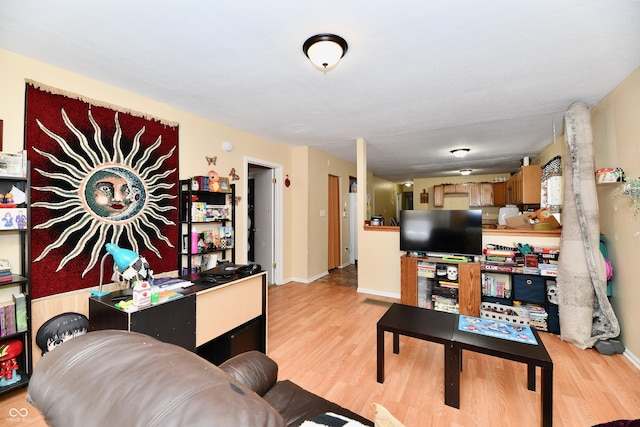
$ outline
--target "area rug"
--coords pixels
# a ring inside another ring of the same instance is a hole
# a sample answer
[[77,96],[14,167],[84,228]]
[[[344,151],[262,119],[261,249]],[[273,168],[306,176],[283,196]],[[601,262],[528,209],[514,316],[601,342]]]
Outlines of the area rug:
[[565,167],[563,223],[560,245],[559,271],[557,276],[561,338],[581,348],[592,347],[600,339],[614,338],[619,335],[619,324],[606,295],[606,271],[605,264],[599,245],[600,224],[595,179],[590,112],[586,103],[580,102],[571,105],[565,115],[565,160]]
[[[53,88],[31,81],[26,81],[25,146],[31,165],[31,297],[37,298],[99,285],[100,259],[105,252],[105,244],[110,242],[137,252],[145,258],[156,273],[177,270],[178,209],[178,125]],[[112,261],[108,256],[106,266],[111,269]],[[110,278],[112,269],[104,274]]]

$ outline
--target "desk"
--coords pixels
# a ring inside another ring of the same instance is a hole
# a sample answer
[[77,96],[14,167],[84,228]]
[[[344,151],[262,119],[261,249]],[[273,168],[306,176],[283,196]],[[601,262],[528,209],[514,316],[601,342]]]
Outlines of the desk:
[[[112,298],[131,292],[131,290],[113,292],[103,297],[89,297],[89,330],[116,329],[134,331],[150,335],[162,341],[178,345],[196,353],[216,364],[220,363],[238,353],[250,349],[256,349],[266,353],[266,342],[267,320],[266,311],[267,303],[266,272],[261,272],[256,274],[241,276],[227,283],[217,285],[195,284],[189,288],[174,290],[183,297],[143,308],[131,313],[116,308]],[[249,336],[251,342],[247,342]]]
[[393,304],[377,323],[377,382],[384,383],[384,332],[393,332],[393,352],[399,354],[399,335],[404,335],[444,345],[444,403],[455,408],[460,408],[460,374],[462,366],[462,350],[472,351],[519,362],[526,363],[528,367],[528,390],[535,390],[535,366],[542,368],[541,385],[541,404],[542,426],[547,427],[552,426],[553,363],[537,332],[531,328],[539,345],[534,345],[460,331],[458,327],[458,315],[399,304]]

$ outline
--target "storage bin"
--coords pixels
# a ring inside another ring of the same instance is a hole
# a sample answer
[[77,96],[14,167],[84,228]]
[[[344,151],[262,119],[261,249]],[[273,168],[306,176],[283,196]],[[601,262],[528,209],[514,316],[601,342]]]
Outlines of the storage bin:
[[513,299],[525,302],[544,304],[546,299],[546,283],[544,277],[529,275],[513,275]]
[[548,315],[547,323],[548,325],[548,332],[556,334],[560,334],[559,311],[558,306],[553,304],[549,304],[547,309]]
[[523,308],[485,302],[481,304],[481,317],[491,319],[498,321],[527,325],[529,324],[529,311]]

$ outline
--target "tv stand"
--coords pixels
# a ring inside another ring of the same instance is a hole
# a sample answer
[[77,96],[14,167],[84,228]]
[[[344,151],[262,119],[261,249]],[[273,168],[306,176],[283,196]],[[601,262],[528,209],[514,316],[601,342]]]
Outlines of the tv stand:
[[479,262],[463,262],[456,260],[446,260],[441,258],[409,256],[403,255],[401,258],[401,303],[414,306],[419,306],[418,301],[418,262],[423,261],[429,263],[451,265],[457,266],[458,270],[458,275],[457,279],[458,287],[458,299],[459,313],[462,314],[480,317],[481,292],[481,271]]

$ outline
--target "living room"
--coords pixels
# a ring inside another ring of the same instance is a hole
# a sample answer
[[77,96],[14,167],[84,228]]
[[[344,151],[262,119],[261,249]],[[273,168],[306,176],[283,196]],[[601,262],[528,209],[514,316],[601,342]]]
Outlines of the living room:
[[[53,65],[0,49],[1,76],[0,89],[3,95],[0,101],[0,116],[4,124],[3,150],[15,152],[24,147],[25,79],[31,79],[65,91],[180,123],[180,147],[179,166],[181,178],[206,174],[209,169],[205,156],[218,155],[216,169],[226,172],[232,168],[242,171],[246,156],[280,165],[293,184],[282,192],[283,237],[281,283],[292,281],[308,282],[326,273],[326,240],[321,227],[317,227],[318,212],[323,206],[322,199],[326,200],[326,175],[331,174],[342,177],[341,193],[347,198],[349,176],[357,176],[359,183],[367,183],[370,177],[366,172],[366,156],[359,157],[356,165],[311,148],[292,148],[264,138],[208,120],[196,114],[188,113],[177,107],[143,97],[133,91],[107,84]],[[613,202],[613,188],[598,188],[602,232],[609,237],[609,251],[615,267],[613,305],[621,324],[622,338],[630,358],[637,366],[640,353],[640,334],[635,305],[639,295],[636,284],[639,268],[634,256],[638,241],[634,233],[639,225],[623,201],[615,208]],[[638,117],[640,93],[640,70],[636,69],[591,110],[594,130],[594,148],[596,167],[620,166],[630,178],[638,175],[637,157],[640,128]],[[398,298],[400,292],[399,267],[396,235],[359,230],[358,280],[361,293],[388,298]],[[33,302],[33,325],[34,331],[46,320],[61,312],[68,311],[86,312],[87,292],[52,297]],[[233,151],[223,153],[219,147],[222,140],[234,141]],[[17,264],[17,244],[8,249],[10,262]],[[238,238],[237,254],[246,254],[246,242]],[[240,215],[237,229],[246,229],[246,220]],[[237,183],[239,195],[246,193],[241,179]],[[364,207],[362,202],[358,217],[364,219]],[[418,197],[421,187],[415,184],[414,197]],[[343,264],[348,264],[347,254],[343,254]],[[364,139],[353,144],[367,145]],[[88,283],[87,288],[97,285]]]

